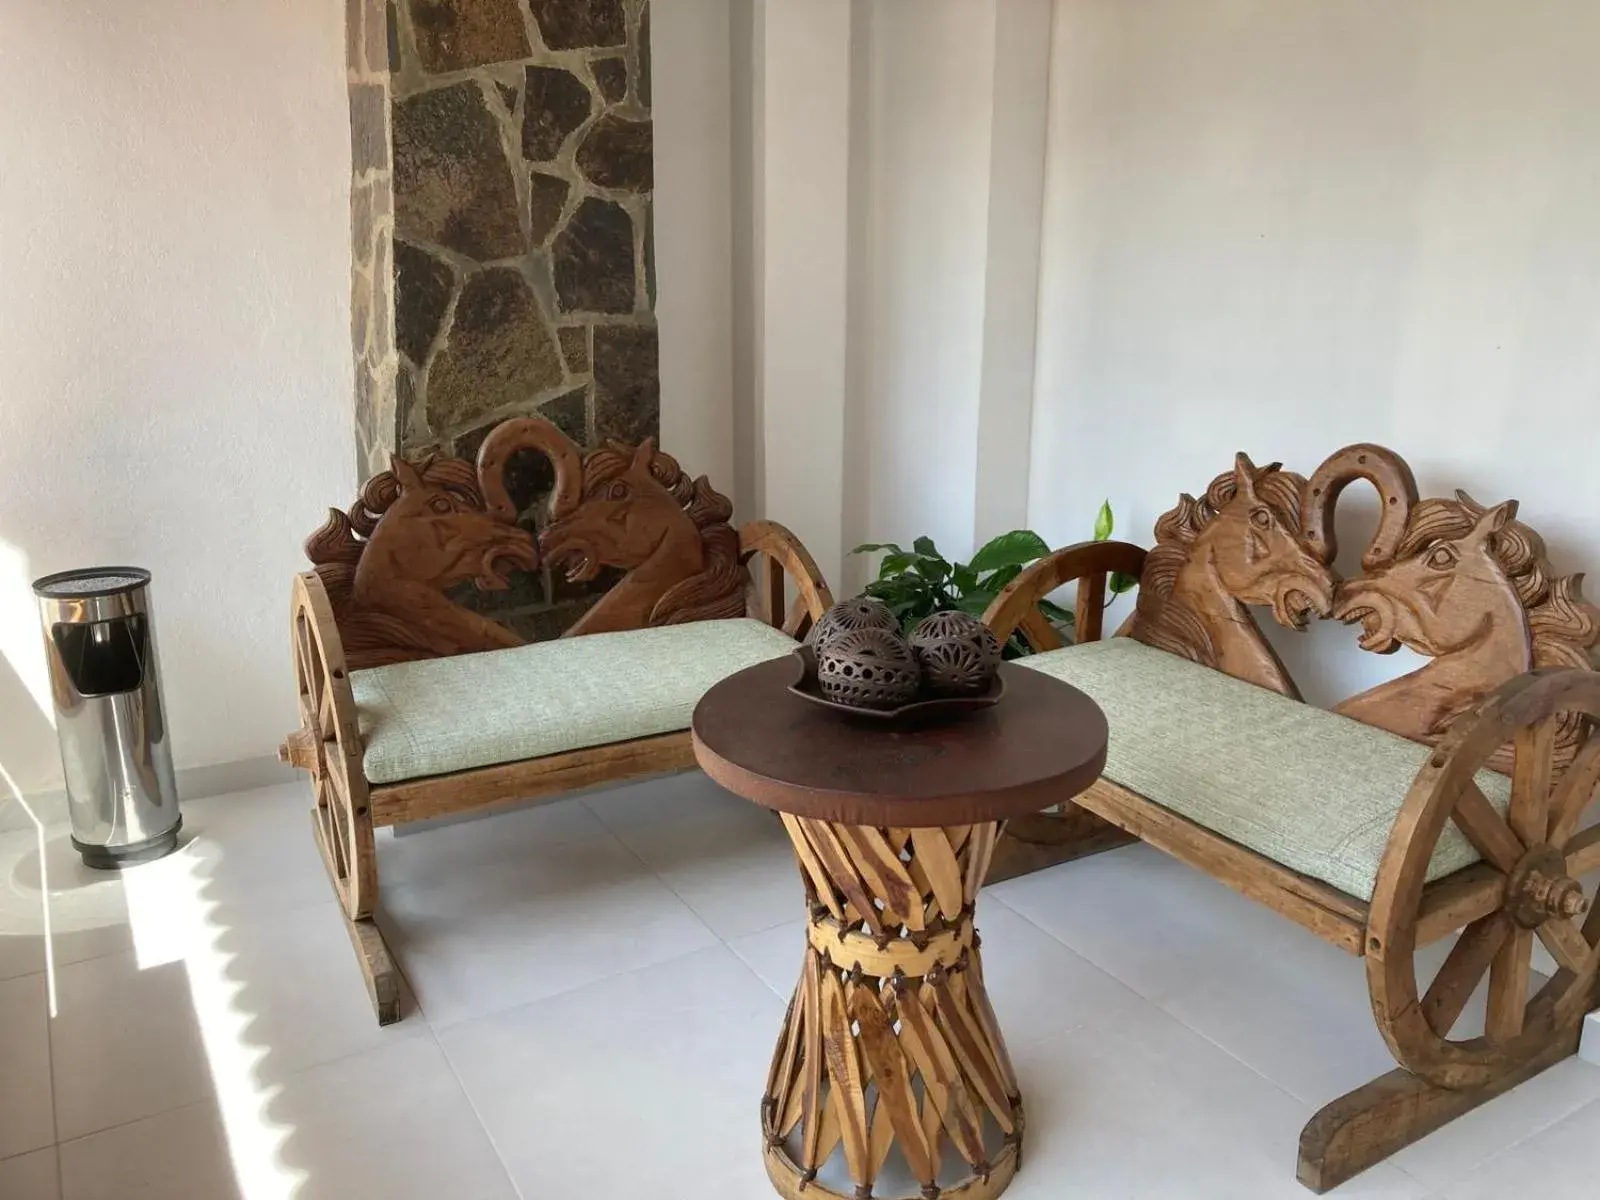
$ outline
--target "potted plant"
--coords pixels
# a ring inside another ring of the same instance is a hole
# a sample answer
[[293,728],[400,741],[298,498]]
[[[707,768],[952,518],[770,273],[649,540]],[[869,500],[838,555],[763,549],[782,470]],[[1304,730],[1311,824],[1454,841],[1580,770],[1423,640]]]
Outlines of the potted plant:
[[[948,561],[929,537],[917,537],[909,550],[893,543],[870,543],[855,547],[855,554],[884,552],[876,577],[862,592],[884,602],[907,631],[931,613],[956,609],[980,618],[1001,591],[1028,565],[1052,552],[1046,542],[1034,531],[1023,529],[1000,534],[978,549],[966,564]],[[1074,613],[1047,599],[1040,601],[1041,609],[1070,642]],[[1093,537],[1096,541],[1108,540],[1114,528],[1114,516],[1108,501],[1103,503],[1094,522]],[[1108,579],[1110,599],[1135,587],[1138,580],[1117,572]],[[1004,648],[1005,657],[1012,658],[1031,653],[1031,649],[1019,635],[1014,635]]]

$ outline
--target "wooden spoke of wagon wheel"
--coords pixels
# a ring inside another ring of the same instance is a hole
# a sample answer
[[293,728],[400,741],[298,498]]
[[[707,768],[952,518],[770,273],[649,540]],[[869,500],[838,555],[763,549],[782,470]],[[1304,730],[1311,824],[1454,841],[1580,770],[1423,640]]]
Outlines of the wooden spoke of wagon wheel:
[[292,610],[292,640],[303,727],[286,745],[312,776],[318,826],[340,898],[351,918],[370,917],[376,898],[375,846],[358,724],[341,643],[325,591],[314,575],[301,575],[295,580]]
[[[739,528],[740,556],[751,575],[749,615],[797,638],[803,636],[833,603],[833,597],[814,560],[797,538],[784,526],[768,521],[753,521]],[[786,598],[790,584],[796,593],[792,602]]]
[[317,727],[316,715],[323,690],[320,666],[308,624],[297,610],[292,623],[292,642],[299,708],[303,728],[309,732]]
[[[1578,830],[1600,782],[1600,673],[1575,668],[1536,672],[1508,682],[1474,713],[1462,718],[1417,775],[1398,816],[1379,869],[1369,916],[1367,955],[1369,990],[1380,1029],[1400,1065],[1438,1087],[1480,1088],[1529,1060],[1571,1031],[1600,994],[1600,914],[1580,878],[1600,865],[1600,833]],[[1418,995],[1415,960],[1419,906],[1430,862],[1448,823],[1453,821],[1500,878],[1500,910],[1467,925],[1422,996]],[[1510,798],[1504,815],[1488,800],[1476,777],[1502,745],[1515,749]],[[1454,1026],[1485,976],[1488,981],[1487,1015],[1482,1036],[1452,1040]],[[1559,970],[1530,996],[1534,940],[1544,943]],[[1558,770],[1557,734],[1577,728],[1584,738],[1564,771]]]

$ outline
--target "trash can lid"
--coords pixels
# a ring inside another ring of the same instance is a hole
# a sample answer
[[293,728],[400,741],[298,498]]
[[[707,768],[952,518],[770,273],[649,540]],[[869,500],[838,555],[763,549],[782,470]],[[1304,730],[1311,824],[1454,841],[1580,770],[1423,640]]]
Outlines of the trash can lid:
[[36,595],[43,598],[64,599],[116,595],[140,589],[151,581],[151,573],[141,568],[122,566],[81,568],[47,575],[34,581],[32,585]]

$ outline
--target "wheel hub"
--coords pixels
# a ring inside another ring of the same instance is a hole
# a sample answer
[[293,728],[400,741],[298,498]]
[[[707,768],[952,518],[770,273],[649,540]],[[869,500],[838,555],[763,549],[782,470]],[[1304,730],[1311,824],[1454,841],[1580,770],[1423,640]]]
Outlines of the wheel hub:
[[1553,918],[1572,918],[1582,915],[1589,907],[1580,883],[1566,874],[1564,855],[1552,845],[1542,845],[1528,851],[1513,871],[1507,882],[1505,910],[1519,926],[1532,929]]

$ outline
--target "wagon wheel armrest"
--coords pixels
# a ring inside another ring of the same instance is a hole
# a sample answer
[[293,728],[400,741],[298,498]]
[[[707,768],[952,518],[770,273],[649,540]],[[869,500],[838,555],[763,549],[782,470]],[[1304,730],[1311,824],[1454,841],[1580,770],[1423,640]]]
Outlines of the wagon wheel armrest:
[[[759,571],[753,570],[749,614],[794,637],[800,637],[833,603],[833,597],[818,566],[798,538],[784,526],[775,522],[762,520],[745,523],[739,530],[740,559],[747,564],[757,555],[764,556],[765,562]],[[791,604],[786,597],[786,581],[792,581],[796,595]]]
[[1060,647],[1061,640],[1039,606],[1039,601],[1067,582],[1079,580],[1075,611],[1075,642],[1100,640],[1107,579],[1117,571],[1137,578],[1142,574],[1146,551],[1137,545],[1119,541],[1093,541],[1074,544],[1060,549],[1030,565],[1003,590],[985,612],[982,620],[1003,644],[1017,631],[1038,651]]
[[[300,703],[301,727],[287,735],[277,750],[279,760],[297,768],[313,770],[320,764],[319,743],[353,735],[358,727],[340,634],[323,581],[314,571],[295,576],[292,603],[291,630]],[[311,688],[318,703],[308,711],[306,687],[316,682],[322,686]]]
[[[1365,946],[1369,992],[1378,1026],[1401,1068],[1437,1086],[1458,1089],[1491,1087],[1544,1054],[1560,1053],[1594,1003],[1600,970],[1600,921],[1586,876],[1600,866],[1600,831],[1591,825],[1600,773],[1600,672],[1580,667],[1550,667],[1513,676],[1450,727],[1419,770],[1398,810],[1374,881]],[[1483,860],[1432,884],[1426,879],[1443,833],[1452,822]],[[1510,798],[1503,813],[1476,783],[1503,747],[1511,747]],[[1415,958],[1417,948],[1458,929],[1464,930],[1424,990]],[[1487,978],[1487,1009],[1481,1026],[1456,1028],[1468,1002]],[[1541,941],[1561,968],[1547,978],[1532,974],[1532,951]]]

